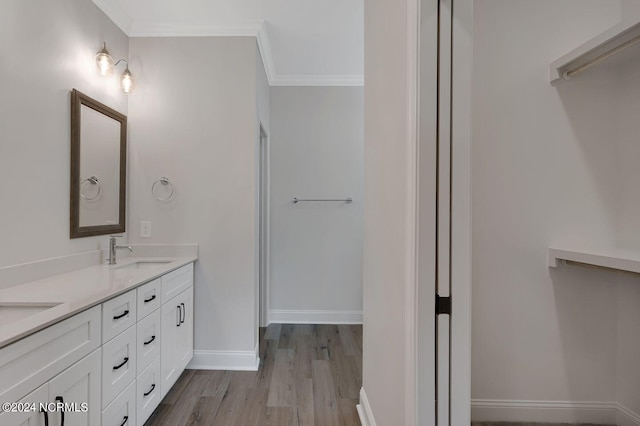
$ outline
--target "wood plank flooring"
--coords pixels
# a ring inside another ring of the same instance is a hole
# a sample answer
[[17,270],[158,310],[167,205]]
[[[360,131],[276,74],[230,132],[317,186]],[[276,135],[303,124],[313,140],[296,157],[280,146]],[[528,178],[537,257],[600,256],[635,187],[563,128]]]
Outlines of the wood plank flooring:
[[191,426],[195,425],[220,426],[360,426],[356,408],[362,383],[362,326],[344,325],[307,325],[271,324],[268,328],[260,330],[260,368],[255,372],[186,370],[147,422],[145,426]]
[[520,422],[472,422],[472,426],[614,426],[612,425],[602,425],[586,423],[575,424],[565,423],[542,423]]

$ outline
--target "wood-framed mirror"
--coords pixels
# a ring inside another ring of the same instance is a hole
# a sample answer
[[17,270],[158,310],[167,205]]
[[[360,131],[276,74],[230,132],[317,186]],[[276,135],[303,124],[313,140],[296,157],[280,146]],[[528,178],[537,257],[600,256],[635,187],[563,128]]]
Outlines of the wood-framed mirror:
[[77,238],[125,232],[126,188],[127,117],[115,110],[74,89],[71,93],[71,159],[70,202],[70,238]]

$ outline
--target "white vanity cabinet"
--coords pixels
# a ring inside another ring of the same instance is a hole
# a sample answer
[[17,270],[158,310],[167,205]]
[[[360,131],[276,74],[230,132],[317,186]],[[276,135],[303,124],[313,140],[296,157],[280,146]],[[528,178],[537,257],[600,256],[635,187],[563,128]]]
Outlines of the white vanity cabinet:
[[[0,349],[0,402],[34,403],[37,410],[17,412],[0,412],[0,426],[117,426],[142,426],[183,371],[193,356],[193,262],[137,287]],[[66,404],[66,412],[55,408],[55,403]],[[48,404],[49,412],[39,410],[41,403]]]
[[163,279],[163,304],[161,310],[161,328],[162,332],[161,343],[161,396],[165,396],[189,363],[193,355],[193,263],[166,275]]
[[192,335],[193,337],[193,319],[192,315],[193,295],[193,289],[189,288],[178,295],[162,306],[162,326],[161,361],[162,382],[161,385],[162,397],[164,397],[184,370],[186,366],[192,358],[193,352]]
[[[4,412],[0,414],[0,426],[46,426],[50,425],[79,426],[101,426],[100,411],[89,407],[98,407],[100,403],[100,365],[101,351],[98,349],[70,367],[19,401],[19,406],[29,406],[29,411],[15,412]],[[55,407],[56,404],[67,404],[67,408],[63,410]],[[41,410],[40,404],[46,404],[48,408],[45,412]],[[31,407],[36,407],[33,411]]]
[[[100,306],[83,312],[23,339],[0,350],[0,401],[5,402],[14,402],[34,404],[36,411],[26,412],[0,412],[0,425],[6,426],[30,425],[62,425],[62,412],[54,407],[55,403],[71,403],[75,406],[65,412],[65,425],[100,426],[100,401],[101,365]],[[40,413],[40,403],[46,404],[50,411],[46,413]]]
[[[49,414],[39,410],[39,407],[38,410],[18,413],[0,413],[0,424],[8,426],[49,426]],[[41,401],[48,401],[48,384],[45,384],[18,402],[21,404],[34,404],[39,405]]]
[[[49,413],[49,425],[78,426],[99,426],[101,422],[101,411],[93,407],[100,407],[101,350],[98,349],[49,381],[48,387],[49,401],[65,404],[72,404],[72,408],[68,410],[57,410]],[[85,408],[81,404],[86,404]]]

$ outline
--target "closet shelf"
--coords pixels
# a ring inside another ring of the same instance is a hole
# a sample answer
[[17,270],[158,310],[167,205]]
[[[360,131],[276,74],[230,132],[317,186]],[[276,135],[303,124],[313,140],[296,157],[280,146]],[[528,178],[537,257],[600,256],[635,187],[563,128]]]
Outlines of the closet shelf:
[[632,21],[624,21],[593,38],[583,44],[552,63],[550,67],[550,80],[552,84],[562,80],[567,80],[576,74],[594,65],[603,61],[627,48],[640,42],[640,20],[636,19]]
[[550,247],[548,250],[548,267],[556,267],[563,263],[569,263],[580,264],[593,267],[636,273],[640,274],[640,252],[613,248],[589,249],[575,249]]

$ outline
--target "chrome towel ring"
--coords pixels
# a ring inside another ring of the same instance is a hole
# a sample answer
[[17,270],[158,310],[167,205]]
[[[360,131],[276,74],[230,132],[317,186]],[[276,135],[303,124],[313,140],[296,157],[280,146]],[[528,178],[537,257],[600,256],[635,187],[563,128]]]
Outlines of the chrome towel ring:
[[[152,186],[151,191],[152,189],[152,194],[157,201],[165,202],[171,200],[175,193],[175,189],[173,185],[170,181],[168,177],[162,177],[155,181]],[[169,195],[164,197],[160,196],[158,189],[158,183],[165,187],[167,187],[170,191]]]
[[[82,180],[80,184],[80,197],[86,200],[89,201],[95,200],[100,195],[101,191],[101,187],[99,181],[99,180],[96,176],[92,176],[90,177]],[[95,195],[93,197],[87,196],[85,195],[83,190],[86,183],[88,183],[97,187],[97,191]]]

